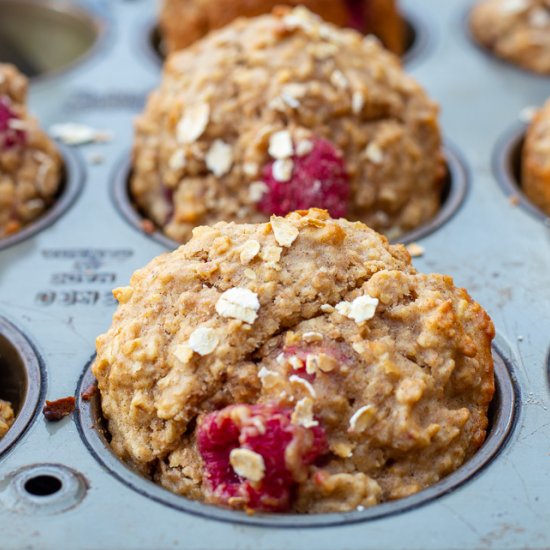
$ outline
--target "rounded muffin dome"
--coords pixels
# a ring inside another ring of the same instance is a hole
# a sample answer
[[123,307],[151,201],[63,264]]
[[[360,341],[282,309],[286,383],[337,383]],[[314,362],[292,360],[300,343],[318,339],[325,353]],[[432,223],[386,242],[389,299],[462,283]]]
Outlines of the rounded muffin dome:
[[400,15],[396,0],[286,0],[282,2],[278,0],[163,0],[160,18],[160,27],[169,53],[186,47],[202,37],[212,30],[223,27],[238,17],[253,17],[268,13],[274,8],[282,3],[292,6],[302,5],[321,16],[326,20],[337,25],[351,27],[365,34],[373,34],[380,38],[386,47],[398,55],[404,50],[406,36],[404,22]]
[[61,158],[54,144],[39,127],[37,121],[29,115],[26,108],[27,80],[13,65],[0,64],[0,239],[16,232],[40,216],[51,206],[59,189],[61,178]]
[[522,175],[522,186],[529,199],[543,211],[546,215],[550,216],[550,99],[535,116],[528,129],[523,150]]
[[222,221],[266,222],[272,213],[283,215],[293,210],[314,207],[325,208],[333,215],[361,221],[393,237],[431,219],[439,208],[444,167],[436,106],[414,80],[404,73],[397,58],[383,49],[375,39],[329,25],[303,8],[285,9],[251,20],[240,20],[167,59],[161,87],[151,95],[144,113],[137,119],[130,192],[140,209],[170,237],[182,243],[189,239],[194,226]]
[[360,223],[331,219],[325,211],[309,210],[258,225],[225,223],[195,229],[192,240],[172,253],[162,255],[134,274],[129,286],[113,291],[120,304],[108,332],[97,339],[97,356],[93,365],[115,453],[168,489],[186,497],[237,509],[313,513],[350,510],[410,495],[442,479],[470,458],[483,443],[488,423],[487,412],[494,390],[491,344],[495,329],[485,311],[447,276],[417,274],[403,245],[390,246],[385,238]]
[[550,74],[550,3],[546,0],[481,0],[473,8],[470,18],[470,25],[474,38],[482,45],[492,51],[495,55],[531,71],[544,74]]

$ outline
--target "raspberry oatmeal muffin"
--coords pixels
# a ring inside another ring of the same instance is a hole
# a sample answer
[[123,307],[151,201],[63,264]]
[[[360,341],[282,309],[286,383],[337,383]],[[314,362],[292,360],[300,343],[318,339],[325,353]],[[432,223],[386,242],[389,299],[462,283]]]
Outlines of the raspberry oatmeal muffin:
[[249,511],[316,513],[347,511],[414,494],[452,472],[472,456],[484,441],[488,423],[487,412],[494,390],[491,344],[494,333],[492,322],[482,308],[447,276],[417,274],[403,245],[390,246],[386,239],[361,223],[331,219],[325,211],[313,210],[272,217],[270,223],[242,225],[222,222],[212,227],[196,227],[192,240],[174,252],[160,256],[133,275],[129,286],[113,291],[120,304],[109,331],[98,338],[94,367],[115,454],[166,488],[187,498]]
[[544,74],[550,74],[550,0],[482,0],[473,8],[470,18],[470,25],[474,38],[482,45],[494,52],[497,56],[512,62],[531,71]]
[[14,66],[0,63],[0,239],[18,231],[41,215],[51,206],[59,189],[61,177],[61,158],[55,146],[45,133],[40,129],[36,120],[29,115],[26,108],[27,80]]
[[438,121],[438,108],[413,79],[404,73],[397,58],[380,47],[376,40],[327,24],[304,8],[276,10],[274,14],[250,20],[240,20],[167,59],[161,87],[151,95],[144,113],[137,120],[130,191],[140,210],[175,241],[186,242],[195,226],[223,221],[266,222],[271,214],[284,215],[294,210],[315,207],[327,209],[333,216],[359,220],[393,237],[431,219],[440,207],[441,185],[445,172]]
[[0,440],[7,433],[14,421],[14,412],[12,407],[10,403],[1,399],[0,400]]
[[548,100],[542,109],[536,114],[527,131],[525,144],[523,150],[522,175],[522,187],[528,198],[546,214],[550,217],[550,100]]
[[169,53],[186,47],[204,36],[211,31],[225,26],[240,16],[252,17],[268,13],[275,7],[282,4],[292,6],[303,5],[328,21],[340,26],[347,26],[365,34],[373,34],[379,37],[387,48],[397,54],[402,54],[405,48],[406,30],[404,22],[399,12],[396,0],[217,0],[164,0],[160,16],[160,27]]

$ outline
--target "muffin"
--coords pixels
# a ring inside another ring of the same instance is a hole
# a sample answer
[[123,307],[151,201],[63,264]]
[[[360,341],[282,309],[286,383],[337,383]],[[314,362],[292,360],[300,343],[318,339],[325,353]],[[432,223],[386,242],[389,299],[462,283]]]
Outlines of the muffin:
[[281,4],[286,4],[292,6],[303,5],[328,21],[340,26],[347,26],[365,34],[373,34],[379,37],[387,48],[397,54],[402,54],[405,48],[406,29],[398,8],[396,0],[224,0],[163,0],[160,17],[160,29],[169,53],[186,47],[204,36],[209,32],[227,25],[239,16],[252,17],[268,13],[275,7]]
[[470,25],[474,38],[482,45],[492,51],[495,55],[536,73],[550,74],[550,2],[546,0],[482,0],[473,8],[470,18]]
[[40,129],[36,120],[30,116],[25,105],[27,92],[27,79],[12,65],[0,64],[0,239],[16,232],[43,214],[53,203],[60,187],[61,175],[61,158],[55,146],[45,133]]
[[188,498],[246,511],[317,513],[346,511],[408,496],[430,486],[462,465],[483,444],[488,423],[487,412],[494,390],[491,342],[495,333],[490,318],[465,290],[456,288],[449,276],[417,273],[404,246],[389,246],[387,239],[361,223],[331,219],[325,211],[312,209],[258,224],[224,223],[195,229],[192,240],[175,251],[162,255],[132,275],[130,285],[113,291],[120,304],[107,333],[97,338],[97,355],[92,368],[97,379],[113,450],[119,457],[166,488]]
[[249,20],[242,19],[171,56],[166,63],[162,83],[150,97],[145,110],[136,123],[131,194],[139,209],[172,239],[186,243],[196,225],[228,221],[257,223],[268,220],[271,214],[284,215],[294,210],[315,207],[328,209],[332,216],[361,221],[393,237],[431,220],[440,206],[442,180],[445,174],[437,107],[411,77],[404,73],[397,58],[383,49],[375,39],[327,24],[304,8],[276,10],[273,14]]
[[10,403],[6,401],[0,399],[0,440],[7,433],[14,421],[14,412],[12,407]]
[[522,188],[531,201],[547,215],[550,216],[550,99],[535,116],[528,129],[523,150],[522,169]]

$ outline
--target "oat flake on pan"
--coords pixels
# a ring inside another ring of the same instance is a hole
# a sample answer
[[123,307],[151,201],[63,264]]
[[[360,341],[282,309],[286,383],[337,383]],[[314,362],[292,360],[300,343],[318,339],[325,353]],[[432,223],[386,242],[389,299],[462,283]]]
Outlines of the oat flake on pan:
[[279,246],[273,222],[254,225],[226,223],[196,229],[190,242],[171,253],[160,256],[132,276],[131,292],[121,289],[115,295],[121,300],[109,331],[97,339],[97,356],[93,365],[115,453],[145,471],[159,484],[188,498],[247,511],[313,513],[342,512],[407,496],[434,484],[473,456],[484,440],[488,424],[487,410],[494,391],[491,346],[494,328],[485,311],[445,275],[417,273],[404,246],[390,246],[383,237],[361,224],[331,219],[325,211],[313,210],[281,218],[286,231],[300,235],[288,246]]

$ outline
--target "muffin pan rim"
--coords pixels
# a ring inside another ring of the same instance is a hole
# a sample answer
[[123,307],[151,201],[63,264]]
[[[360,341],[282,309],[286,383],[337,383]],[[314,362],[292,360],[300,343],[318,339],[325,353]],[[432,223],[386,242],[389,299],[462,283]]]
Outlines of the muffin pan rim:
[[108,48],[109,42],[108,38],[111,30],[110,26],[106,18],[102,16],[96,8],[88,3],[84,4],[79,0],[75,2],[48,0],[0,0],[0,8],[3,3],[10,3],[20,5],[24,4],[37,6],[42,9],[64,14],[79,20],[81,22],[88,25],[95,35],[93,43],[89,48],[77,57],[68,63],[60,67],[34,76],[28,77],[31,84],[38,85],[48,83],[66,75],[78,69],[84,64],[89,62],[105,49]]
[[404,513],[429,504],[469,483],[494,461],[506,447],[516,426],[520,411],[521,391],[514,372],[512,362],[497,343],[493,343],[493,351],[495,382],[495,395],[498,400],[499,409],[493,412],[493,423],[481,448],[459,468],[435,484],[409,497],[376,505],[363,511],[323,514],[263,514],[249,516],[244,513],[192,500],[173,493],[136,472],[115,455],[104,435],[104,428],[100,425],[99,392],[89,401],[83,400],[80,394],[96,381],[90,369],[96,354],[91,357],[79,379],[76,390],[77,402],[75,412],[75,421],[79,435],[90,454],[114,478],[142,496],[180,512],[224,523],[276,529],[318,528],[341,526],[376,520]]
[[38,415],[39,405],[42,401],[45,394],[46,376],[43,361],[36,349],[27,336],[19,328],[6,318],[0,315],[0,332],[18,352],[25,369],[26,382],[25,397],[12,425],[8,431],[0,441],[0,459],[17,444],[20,439],[35,421]]
[[[446,140],[444,140],[443,151],[450,182],[447,195],[443,204],[434,217],[419,227],[389,241],[393,244],[399,243],[408,244],[426,237],[432,233],[441,229],[456,215],[463,205],[471,185],[471,179],[470,170],[463,155],[459,151],[455,145]],[[111,175],[110,192],[111,198],[116,210],[126,223],[146,237],[171,250],[175,250],[183,244],[173,240],[164,234],[157,226],[152,233],[144,231],[142,224],[149,218],[143,217],[131,198],[129,184],[132,166],[132,159],[131,150],[127,150],[114,165]]]
[[62,188],[51,207],[35,220],[25,226],[19,231],[7,237],[0,238],[0,251],[21,243],[35,236],[56,222],[74,205],[82,190],[85,178],[85,173],[82,160],[75,150],[56,141],[56,145],[60,153],[63,163]]

